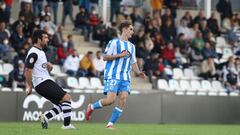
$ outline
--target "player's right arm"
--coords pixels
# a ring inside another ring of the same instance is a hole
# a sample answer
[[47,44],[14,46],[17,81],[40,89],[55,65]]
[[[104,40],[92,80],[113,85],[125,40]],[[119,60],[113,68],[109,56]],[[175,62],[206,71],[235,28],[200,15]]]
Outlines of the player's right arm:
[[103,60],[106,61],[110,61],[115,59],[124,57],[129,55],[129,52],[128,51],[124,51],[119,54],[116,53],[116,40],[111,40],[108,44],[104,52],[103,56]]
[[27,88],[28,86],[26,93],[27,91],[27,95],[30,95],[32,92],[32,87],[33,89],[32,82],[32,72],[34,65],[36,62],[38,57],[36,53],[31,53],[31,55],[30,53],[26,59],[26,63],[25,68],[26,66],[25,71],[25,76],[27,84]]

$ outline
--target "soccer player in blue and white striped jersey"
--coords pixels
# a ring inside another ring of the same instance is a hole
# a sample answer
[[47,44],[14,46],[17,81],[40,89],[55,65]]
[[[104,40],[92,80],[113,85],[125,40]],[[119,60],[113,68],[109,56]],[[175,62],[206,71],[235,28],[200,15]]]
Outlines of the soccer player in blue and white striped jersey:
[[114,102],[117,96],[119,96],[119,99],[118,106],[113,109],[112,115],[106,127],[107,128],[112,129],[114,125],[119,118],[120,117],[124,107],[126,103],[127,98],[130,93],[130,84],[131,78],[130,74],[132,67],[136,74],[140,77],[145,77],[145,74],[141,71],[139,70],[136,59],[135,52],[135,47],[132,43],[127,40],[131,38],[134,32],[133,27],[130,23],[126,21],[120,24],[119,29],[121,34],[120,38],[118,38],[111,40],[108,44],[106,48],[103,56],[105,61],[107,61],[106,66],[104,73],[104,94],[108,96],[107,97],[103,99],[101,99],[92,104],[89,104],[86,113],[86,121],[90,120],[90,116],[94,110],[110,105]]

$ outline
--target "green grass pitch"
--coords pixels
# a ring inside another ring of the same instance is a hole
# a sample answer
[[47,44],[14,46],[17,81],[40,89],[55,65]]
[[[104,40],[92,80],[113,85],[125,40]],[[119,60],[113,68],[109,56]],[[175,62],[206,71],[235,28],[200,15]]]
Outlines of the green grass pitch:
[[0,122],[0,135],[240,135],[240,125],[201,125],[203,124],[197,125],[185,125],[181,124],[177,125],[167,124],[126,124],[120,123],[115,125],[116,129],[114,130],[105,129],[105,123],[80,123],[74,122],[74,126],[78,128],[77,130],[61,130],[61,124],[63,123],[57,122],[53,122],[49,124],[49,129],[40,129],[40,123],[34,122]]

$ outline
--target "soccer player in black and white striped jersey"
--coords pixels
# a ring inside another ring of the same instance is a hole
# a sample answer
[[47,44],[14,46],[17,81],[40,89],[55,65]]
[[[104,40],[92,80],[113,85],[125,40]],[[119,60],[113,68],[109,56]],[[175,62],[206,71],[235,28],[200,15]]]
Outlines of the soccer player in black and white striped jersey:
[[49,40],[48,38],[48,34],[42,30],[36,30],[33,34],[33,41],[34,45],[32,46],[28,52],[25,62],[26,62],[25,75],[27,83],[27,93],[28,95],[32,93],[32,88],[34,87],[37,93],[49,100],[54,104],[54,106],[51,110],[44,114],[40,114],[40,118],[43,130],[48,128],[48,121],[52,119],[53,117],[57,115],[63,110],[64,124],[62,127],[64,129],[75,129],[75,127],[74,126],[70,124],[71,118],[71,96],[64,91],[61,87],[51,80],[49,73],[52,69],[53,68],[52,64],[47,61],[46,55],[44,50],[47,46]]

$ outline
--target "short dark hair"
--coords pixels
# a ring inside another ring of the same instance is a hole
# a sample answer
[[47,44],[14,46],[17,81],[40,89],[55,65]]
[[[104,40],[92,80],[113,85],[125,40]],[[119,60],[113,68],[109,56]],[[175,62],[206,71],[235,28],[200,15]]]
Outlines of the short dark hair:
[[34,32],[32,36],[32,39],[33,43],[37,43],[38,39],[41,39],[43,36],[43,34],[47,34],[48,33],[42,30],[37,30],[35,31]]
[[124,28],[128,28],[131,24],[132,25],[129,21],[125,21],[121,23],[120,22],[119,28],[121,34],[122,32],[123,27]]

